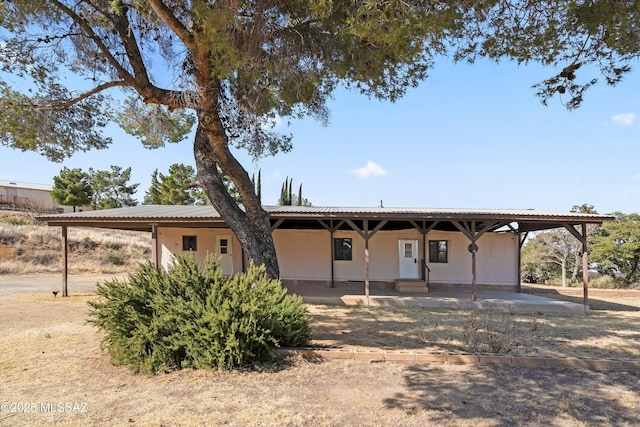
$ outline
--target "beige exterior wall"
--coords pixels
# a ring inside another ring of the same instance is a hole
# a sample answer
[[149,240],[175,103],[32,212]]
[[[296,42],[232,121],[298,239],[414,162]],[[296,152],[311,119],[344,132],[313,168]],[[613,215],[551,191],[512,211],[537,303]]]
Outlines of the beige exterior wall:
[[[193,253],[196,261],[202,265],[207,255],[218,253],[219,243],[219,239],[228,239],[229,244],[228,246],[229,255],[221,255],[221,263],[224,273],[228,275],[234,274],[242,271],[242,252],[240,243],[233,234],[230,229],[223,229],[213,228],[209,229],[187,228],[161,228],[158,229],[157,236],[159,252],[159,261],[161,266],[166,269],[173,261],[175,255],[186,253]],[[183,236],[196,236],[197,247],[197,251],[183,251]]]
[[[477,242],[478,247],[477,258],[477,280],[478,284],[503,285],[516,285],[518,272],[517,245],[517,237],[511,233],[485,233]],[[450,283],[471,284],[471,255],[468,249],[470,242],[462,233],[433,231],[427,234],[427,252],[428,250],[428,240],[444,240],[448,242],[449,258],[447,263],[427,263],[431,269],[430,278],[431,283]]]
[[53,200],[49,191],[42,190],[28,189],[10,186],[0,186],[0,203],[6,203],[20,207],[26,207],[37,210],[54,210],[59,207]]
[[[331,281],[331,234],[324,230],[275,230],[273,234],[282,279],[290,280]],[[477,280],[479,284],[502,285],[514,286],[517,282],[517,237],[510,233],[487,233],[478,240],[477,267]],[[160,262],[166,269],[174,254],[182,253],[182,236],[189,235],[197,236],[197,250],[194,254],[197,261],[202,263],[208,253],[217,253],[216,241],[221,237],[231,238],[233,253],[227,263],[223,262],[226,275],[242,271],[242,253],[240,244],[229,229],[200,229],[160,228],[158,232],[158,245],[160,249]],[[398,239],[418,240],[418,262],[424,258],[422,236],[418,231],[406,230],[402,231],[379,231],[369,241],[370,264],[369,273],[370,281],[392,282],[399,277],[399,256]],[[462,233],[433,231],[426,236],[428,252],[428,240],[447,240],[449,255],[448,263],[427,263],[431,269],[430,278],[431,283],[471,284],[471,255],[468,251],[469,241]],[[352,238],[353,259],[349,261],[333,261],[334,280],[338,282],[353,281],[363,281],[365,277],[365,242],[355,231],[339,231],[333,234],[335,238]]]
[[[11,186],[0,186],[0,204],[7,204],[21,208],[27,208],[39,211],[58,211],[66,213],[73,212],[73,206],[60,206],[54,201],[49,191]],[[82,211],[94,210],[92,206],[75,207],[77,212]]]

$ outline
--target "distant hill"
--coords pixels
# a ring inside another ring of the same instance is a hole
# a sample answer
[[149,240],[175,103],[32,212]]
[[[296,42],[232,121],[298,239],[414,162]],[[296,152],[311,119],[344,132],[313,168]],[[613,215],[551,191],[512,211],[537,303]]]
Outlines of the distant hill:
[[[34,214],[16,211],[0,211],[0,274],[20,274],[62,272],[62,242],[60,228],[47,226],[34,220]],[[148,260],[151,256],[151,233],[125,231],[121,231],[71,227],[68,232],[69,242],[69,273],[119,273],[132,271],[138,263]]]

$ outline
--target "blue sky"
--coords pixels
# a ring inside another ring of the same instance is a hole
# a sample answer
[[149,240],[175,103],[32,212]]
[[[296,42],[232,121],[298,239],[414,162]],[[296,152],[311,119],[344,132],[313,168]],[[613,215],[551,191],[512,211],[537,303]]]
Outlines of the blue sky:
[[[241,151],[238,156],[250,174],[262,170],[263,203],[276,204],[285,176],[293,178],[295,190],[302,182],[304,195],[314,206],[375,206],[398,207],[538,209],[562,212],[582,203],[592,204],[600,213],[640,211],[640,75],[634,71],[615,89],[602,84],[587,92],[583,107],[568,112],[556,98],[545,108],[535,96],[531,86],[552,75],[554,71],[536,66],[521,66],[483,62],[472,65],[454,64],[442,59],[435,67],[427,80],[396,103],[382,102],[345,90],[338,91],[330,105],[331,119],[327,127],[310,119],[279,124],[278,129],[294,135],[293,151],[255,162]],[[165,173],[173,162],[194,165],[191,140],[156,150],[147,150],[136,140],[114,127],[110,132],[115,142],[109,149],[77,154],[60,164],[50,162],[36,154],[0,147],[0,178],[35,183],[50,183],[63,167],[106,170],[112,165],[132,168],[132,183],[140,183],[137,199],[142,201],[154,168]]]

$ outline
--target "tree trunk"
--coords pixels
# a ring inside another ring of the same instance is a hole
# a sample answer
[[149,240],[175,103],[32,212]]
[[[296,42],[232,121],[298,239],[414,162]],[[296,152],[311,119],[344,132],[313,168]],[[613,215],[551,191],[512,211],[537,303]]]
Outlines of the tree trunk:
[[632,261],[632,266],[629,272],[625,277],[625,281],[627,284],[631,284],[633,282],[640,264],[640,256],[635,256]]
[[572,270],[571,280],[575,282],[577,279],[582,260],[582,254],[580,250],[575,246],[573,246],[574,259],[573,272]]
[[566,258],[564,258],[561,263],[562,281],[562,288],[567,287],[567,267]]
[[[221,126],[212,126],[206,129],[201,120],[197,129],[194,144],[194,153],[196,164],[198,182],[203,188],[212,204],[239,240],[248,257],[257,265],[265,265],[267,275],[272,278],[279,278],[279,268],[271,230],[269,215],[263,209],[248,175],[242,166],[229,151],[225,135]],[[244,210],[240,208],[235,200],[230,196],[218,171],[218,166],[233,181],[237,188],[244,205]],[[211,122],[211,115],[207,120]]]

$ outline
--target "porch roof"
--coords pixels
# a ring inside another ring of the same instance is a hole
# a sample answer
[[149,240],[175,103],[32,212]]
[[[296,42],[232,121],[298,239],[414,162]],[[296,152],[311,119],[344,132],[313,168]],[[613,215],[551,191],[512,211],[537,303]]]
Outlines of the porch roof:
[[[496,224],[488,231],[496,231],[508,226],[513,231],[524,232],[584,224],[596,224],[604,221],[615,220],[613,216],[606,215],[540,211],[529,209],[445,209],[439,208],[347,207],[283,206],[263,206],[270,216],[274,228],[324,228],[333,221],[333,226],[347,220],[358,222],[365,221],[375,222],[386,221],[384,229],[412,228],[418,226],[426,228],[437,222],[433,229],[455,231],[452,221],[462,222],[471,221]],[[148,231],[152,231],[152,225],[167,227],[218,228],[227,226],[220,214],[211,206],[140,205],[131,207],[93,211],[38,216],[37,219],[51,226],[75,226]],[[351,228],[346,224],[338,227]]]

